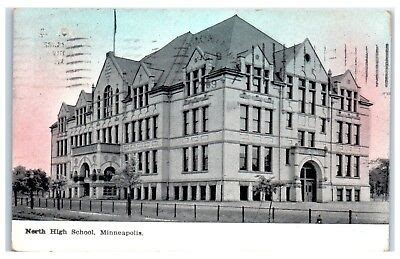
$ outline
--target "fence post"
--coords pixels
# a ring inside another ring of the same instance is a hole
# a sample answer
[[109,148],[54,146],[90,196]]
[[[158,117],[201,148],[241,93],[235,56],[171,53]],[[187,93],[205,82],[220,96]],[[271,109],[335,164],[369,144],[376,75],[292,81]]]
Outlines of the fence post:
[[55,209],[56,205],[56,200],[57,199],[53,198],[53,206]]
[[45,202],[46,209],[48,206],[48,199],[46,197]]
[[245,221],[245,209],[243,205],[242,207],[242,223],[246,222]]
[[100,201],[100,211],[101,213],[103,209],[103,205],[102,207],[103,204],[103,201]]
[[28,202],[29,202],[28,198],[26,198],[26,206],[28,206]]
[[80,199],[79,201],[79,210],[80,212],[82,208],[82,204]]
[[217,221],[219,221],[220,217],[220,205],[218,205],[217,208]]
[[64,206],[64,199],[61,199],[61,207],[63,210]]
[[309,213],[308,218],[308,223],[312,223],[312,211],[313,210],[309,209],[309,211],[308,215]]
[[143,202],[141,202],[140,209],[140,215],[143,215]]
[[352,210],[349,210],[349,224],[352,224]]
[[38,207],[41,207],[41,200],[42,199],[38,198]]
[[72,207],[72,199],[70,199],[69,202],[69,208],[71,211]]
[[92,202],[93,201],[89,200],[89,211],[93,210],[92,209]]
[[176,216],[177,212],[176,214],[177,206],[175,202],[174,207],[174,218],[176,218]]
[[114,201],[112,201],[112,213],[114,213]]
[[157,203],[156,206],[156,215],[158,218],[159,212],[159,203]]
[[272,210],[272,220],[274,223],[275,215],[275,207],[273,207]]
[[20,201],[20,205],[23,205],[23,198],[21,196]]
[[196,204],[194,204],[194,219],[196,220],[197,217]]

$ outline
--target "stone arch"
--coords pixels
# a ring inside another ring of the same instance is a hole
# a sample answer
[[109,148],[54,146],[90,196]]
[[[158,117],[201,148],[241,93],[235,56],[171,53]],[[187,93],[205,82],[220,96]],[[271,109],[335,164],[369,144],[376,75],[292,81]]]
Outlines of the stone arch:
[[85,163],[82,164],[80,168],[79,175],[81,177],[89,177],[90,175],[90,168],[89,164],[85,162]]
[[301,169],[296,172],[296,176],[299,177],[300,177],[300,172],[303,167],[305,163],[309,162],[314,165],[316,172],[317,180],[322,180],[323,178],[323,168],[324,168],[322,163],[319,159],[315,157],[308,156],[306,157],[300,161],[299,166],[298,168]]

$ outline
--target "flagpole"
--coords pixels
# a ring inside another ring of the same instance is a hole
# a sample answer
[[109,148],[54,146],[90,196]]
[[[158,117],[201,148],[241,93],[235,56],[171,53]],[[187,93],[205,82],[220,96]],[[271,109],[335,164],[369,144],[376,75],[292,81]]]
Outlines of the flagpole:
[[113,39],[113,50],[115,56],[115,43],[116,31],[117,27],[116,22],[116,9],[114,9],[114,24]]

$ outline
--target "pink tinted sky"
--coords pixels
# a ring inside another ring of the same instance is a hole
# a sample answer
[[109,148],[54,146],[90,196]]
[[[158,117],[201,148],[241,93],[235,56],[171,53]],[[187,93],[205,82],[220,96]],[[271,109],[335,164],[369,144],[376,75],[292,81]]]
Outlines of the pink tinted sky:
[[[236,14],[280,42],[289,46],[303,41],[306,37],[310,39],[326,69],[331,69],[335,75],[349,69],[355,72],[355,48],[357,48],[357,82],[362,88],[362,94],[374,103],[371,109],[371,133],[370,158],[389,157],[389,144],[390,116],[389,109],[390,89],[384,87],[385,44],[391,43],[390,14],[382,10],[295,10],[291,9],[269,10],[214,10],[206,12],[195,10],[125,10],[117,10],[118,24],[116,42],[116,55],[137,60],[164,45],[177,36],[189,31],[195,33]],[[31,168],[42,168],[49,173],[50,163],[50,133],[49,126],[57,120],[57,115],[62,102],[74,105],[81,90],[91,91],[90,85],[96,81],[101,69],[107,51],[112,50],[113,20],[113,13],[111,9],[20,9],[15,12],[14,22],[13,111],[13,166],[22,165]],[[44,46],[73,37],[87,37],[90,63],[85,66],[91,70],[85,73],[85,85],[78,87],[67,87],[65,64],[56,64],[62,57],[58,51],[66,49]],[[379,87],[375,87],[375,45],[379,46]],[[365,47],[369,49],[368,68],[368,81],[365,80]],[[344,47],[346,43],[347,61],[345,66],[344,55]]]

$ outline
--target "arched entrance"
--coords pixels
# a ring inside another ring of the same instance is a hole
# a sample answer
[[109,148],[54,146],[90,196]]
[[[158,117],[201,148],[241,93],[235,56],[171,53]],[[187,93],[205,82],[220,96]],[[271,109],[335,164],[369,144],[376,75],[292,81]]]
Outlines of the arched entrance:
[[317,175],[316,170],[314,165],[309,161],[304,164],[302,168],[300,173],[301,189],[302,197],[302,201],[309,202],[316,202],[317,200],[316,193],[317,195]]
[[104,181],[111,181],[112,178],[115,173],[115,169],[112,167],[107,167],[104,171]]
[[[89,165],[87,163],[83,163],[80,169],[80,175],[79,175],[81,179],[79,180],[83,181],[85,177],[89,177],[90,171]],[[89,196],[90,192],[90,187],[89,183],[83,183],[83,190],[84,188],[83,196]]]

